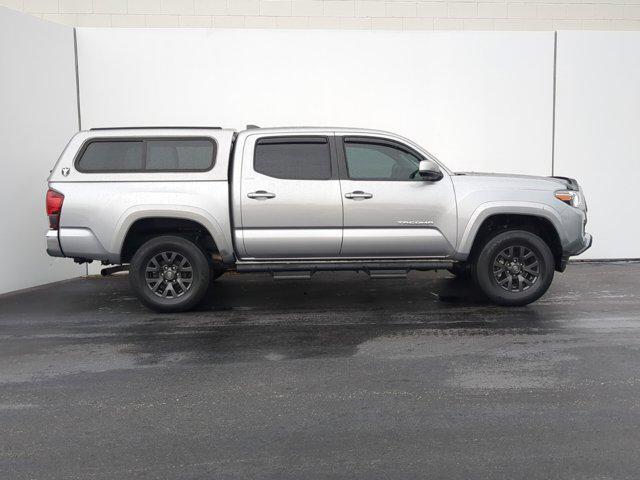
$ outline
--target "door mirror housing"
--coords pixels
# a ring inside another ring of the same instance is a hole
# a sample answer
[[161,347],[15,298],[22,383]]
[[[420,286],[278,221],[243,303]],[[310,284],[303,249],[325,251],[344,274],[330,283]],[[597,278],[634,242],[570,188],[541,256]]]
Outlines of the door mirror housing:
[[430,160],[426,159],[420,161],[419,166],[419,174],[422,179],[429,181],[438,181],[443,178],[443,174],[439,166],[434,162]]

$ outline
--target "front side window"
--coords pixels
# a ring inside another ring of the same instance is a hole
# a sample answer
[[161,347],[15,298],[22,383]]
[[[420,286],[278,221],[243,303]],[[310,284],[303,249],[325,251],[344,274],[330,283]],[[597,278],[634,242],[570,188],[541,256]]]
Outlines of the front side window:
[[398,181],[419,179],[418,174],[420,158],[398,145],[383,140],[377,143],[375,139],[359,140],[352,140],[347,137],[344,141],[344,147],[348,173],[350,179],[363,180],[393,180]]
[[86,147],[76,164],[78,170],[89,173],[110,172],[136,172],[153,171],[157,172],[204,171],[211,169],[215,162],[216,150],[216,143],[209,139],[168,139],[133,139],[111,140],[93,140]]
[[264,175],[281,179],[302,180],[325,180],[331,178],[331,161],[329,141],[326,137],[266,137],[258,140],[255,145],[254,162],[254,170]]

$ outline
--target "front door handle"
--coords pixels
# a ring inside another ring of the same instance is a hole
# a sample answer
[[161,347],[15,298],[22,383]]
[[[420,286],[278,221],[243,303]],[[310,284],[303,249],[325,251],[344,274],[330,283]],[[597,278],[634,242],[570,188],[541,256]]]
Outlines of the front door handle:
[[277,196],[273,193],[268,192],[263,190],[257,190],[259,191],[252,192],[247,194],[247,197],[253,199],[271,199],[276,197]]
[[370,193],[365,192],[361,191],[358,191],[360,190],[348,193],[345,194],[345,198],[358,200],[359,199],[369,199],[373,197],[374,196]]

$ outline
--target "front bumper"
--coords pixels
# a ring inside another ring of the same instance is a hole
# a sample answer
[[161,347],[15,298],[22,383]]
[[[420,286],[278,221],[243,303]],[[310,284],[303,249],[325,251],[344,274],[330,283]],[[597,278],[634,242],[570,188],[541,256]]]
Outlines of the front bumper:
[[578,250],[571,254],[572,255],[578,255],[582,253],[591,247],[593,240],[592,235],[585,233],[583,237],[581,242],[578,245]]
[[585,233],[581,238],[571,243],[568,247],[563,250],[563,254],[557,267],[558,271],[563,272],[566,268],[567,262],[570,256],[578,255],[582,253],[592,246],[593,239],[591,234]]
[[60,244],[59,240],[58,231],[56,230],[49,230],[46,234],[46,251],[49,256],[56,257],[64,257]]

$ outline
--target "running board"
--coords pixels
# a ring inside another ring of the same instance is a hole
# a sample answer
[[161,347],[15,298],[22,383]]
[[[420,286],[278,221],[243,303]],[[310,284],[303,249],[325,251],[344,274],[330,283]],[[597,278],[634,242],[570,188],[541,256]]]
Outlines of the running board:
[[314,272],[308,271],[276,271],[272,273],[275,280],[291,280],[306,279],[310,279],[313,273]]
[[402,279],[407,277],[408,271],[406,270],[373,270],[368,272],[370,279]]
[[318,262],[298,261],[266,262],[240,261],[236,263],[236,270],[240,273],[250,273],[263,272],[278,274],[278,278],[290,278],[295,272],[301,276],[295,278],[308,278],[317,271],[362,271],[368,273],[374,278],[397,278],[401,275],[406,276],[407,271],[416,270],[425,271],[451,268],[454,262],[450,260],[395,260],[378,262],[369,260],[357,261],[332,261]]

